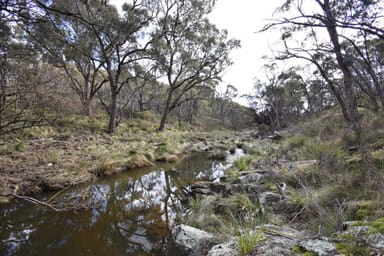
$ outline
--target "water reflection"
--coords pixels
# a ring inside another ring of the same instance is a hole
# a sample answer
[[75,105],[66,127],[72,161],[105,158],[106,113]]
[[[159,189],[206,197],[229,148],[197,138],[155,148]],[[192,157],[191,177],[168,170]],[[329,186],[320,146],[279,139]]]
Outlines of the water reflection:
[[[197,154],[183,160],[180,164],[172,166],[163,165],[158,169],[138,170],[100,181],[92,186],[84,186],[67,191],[62,197],[70,197],[86,192],[91,194],[92,201],[97,207],[76,213],[72,212],[55,213],[50,211],[46,211],[22,202],[10,205],[0,205],[0,255],[7,255],[104,255],[165,255],[167,250],[169,225],[180,217],[182,206],[180,202],[180,196],[183,188],[194,181],[198,173],[210,170],[211,164],[203,154]],[[51,195],[45,195],[46,199]]]

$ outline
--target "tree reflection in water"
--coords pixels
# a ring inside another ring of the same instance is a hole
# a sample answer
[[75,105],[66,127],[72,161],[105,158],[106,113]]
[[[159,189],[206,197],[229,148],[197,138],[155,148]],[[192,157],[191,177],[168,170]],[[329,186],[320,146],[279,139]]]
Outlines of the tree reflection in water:
[[[169,227],[182,213],[182,206],[180,202],[180,194],[183,188],[194,181],[197,174],[210,169],[211,164],[202,153],[184,159],[180,164],[173,166],[165,165],[156,170],[138,170],[100,181],[96,184],[73,189],[61,196],[66,197],[86,191],[91,194],[92,199],[97,207],[76,213],[72,212],[57,213],[43,210],[22,202],[16,204],[0,206],[1,225],[0,230],[0,255],[54,255],[68,255],[72,254],[81,255],[167,255]],[[44,195],[48,198],[51,195]]]

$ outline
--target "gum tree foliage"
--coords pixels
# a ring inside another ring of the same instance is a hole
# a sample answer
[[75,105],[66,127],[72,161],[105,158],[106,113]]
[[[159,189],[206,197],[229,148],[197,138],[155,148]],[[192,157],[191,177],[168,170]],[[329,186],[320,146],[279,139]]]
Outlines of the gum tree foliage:
[[[28,30],[29,35],[48,61],[54,65],[63,69],[70,80],[70,86],[79,97],[83,107],[83,110],[89,117],[92,113],[91,104],[96,94],[107,80],[103,78],[100,72],[104,63],[98,56],[97,37],[88,29],[88,24],[78,17],[76,15],[80,15],[85,19],[89,19],[87,14],[88,12],[87,8],[92,8],[92,5],[97,5],[97,2],[91,1],[87,5],[75,0],[68,1],[53,1],[49,8],[42,9],[41,15],[38,22],[34,24],[31,30]],[[55,10],[64,10],[74,15],[63,15]]]
[[244,95],[253,111],[254,118],[257,123],[268,125],[272,131],[286,126],[290,123],[296,121],[302,117],[308,115],[316,114],[327,107],[335,105],[334,98],[326,87],[324,87],[324,81],[316,74],[308,74],[308,66],[303,67],[299,66],[291,67],[285,70],[278,70],[277,63],[271,63],[264,66],[265,72],[268,82],[264,83],[258,80],[255,81],[253,93]]
[[52,107],[51,100],[52,90],[56,89],[61,76],[53,71],[46,73],[46,67],[39,65],[38,56],[35,50],[30,44],[26,35],[20,28],[19,24],[29,19],[29,6],[27,1],[18,2],[14,1],[0,2],[0,135],[35,126],[47,125],[56,118],[56,113]]
[[[150,44],[150,38],[147,33],[147,29],[154,17],[155,13],[153,13],[155,1],[133,0],[123,5],[123,12],[120,16],[117,9],[104,1],[92,0],[86,1],[73,0],[69,1],[37,1],[43,16],[53,13],[53,16],[47,16],[50,21],[50,26],[54,28],[54,36],[59,43],[65,46],[63,50],[65,64],[69,71],[71,61],[84,81],[76,81],[75,77],[71,77],[72,82],[78,87],[87,88],[84,93],[88,98],[96,93],[105,81],[109,86],[109,100],[104,102],[109,116],[108,132],[113,133],[118,125],[119,115],[119,95],[123,88],[127,86],[132,78],[132,71],[138,62],[145,57],[145,50]],[[87,86],[81,84],[88,81],[95,84]],[[63,66],[63,62],[59,59],[58,63]],[[92,85],[94,89],[91,91]]]
[[133,78],[130,71],[134,68],[138,61],[144,58],[145,50],[150,45],[150,39],[146,37],[146,30],[153,18],[153,14],[150,11],[150,3],[145,1],[137,1],[135,0],[130,3],[123,6],[124,13],[122,17],[118,15],[117,11],[114,7],[106,5],[101,5],[96,9],[90,11],[93,17],[92,24],[89,28],[92,33],[96,36],[100,55],[100,59],[103,63],[103,69],[105,70],[110,89],[110,101],[108,110],[109,118],[108,132],[113,133],[117,125],[118,111],[118,96],[121,91]]
[[229,53],[240,45],[238,40],[229,40],[227,37],[227,32],[218,28],[209,22],[207,15],[211,12],[214,5],[214,1],[191,0],[163,0],[159,2],[160,9],[158,17],[158,29],[154,36],[154,48],[152,52],[152,56],[160,72],[166,80],[168,85],[168,89],[165,103],[163,108],[159,131],[164,130],[167,118],[170,112],[185,102],[199,98],[201,93],[206,92],[205,88],[213,86],[212,81],[219,81],[221,72],[231,64]]
[[238,93],[238,92],[237,88],[230,84],[228,84],[225,89],[225,90],[221,92],[217,92],[213,101],[212,112],[213,110],[213,117],[215,117],[214,112],[217,112],[217,116],[220,121],[220,122],[223,126],[233,104],[233,99],[237,97]]
[[357,1],[351,0],[313,0],[309,1],[293,0],[287,0],[279,10],[280,17],[271,23],[265,26],[263,30],[267,30],[275,27],[281,28],[282,34],[283,50],[277,53],[277,59],[284,60],[290,58],[294,58],[303,59],[310,62],[315,65],[329,88],[336,98],[340,106],[345,119],[351,124],[355,132],[359,135],[361,131],[359,117],[357,109],[357,91],[353,81],[352,58],[346,50],[344,42],[350,40],[357,42],[361,40],[363,34],[369,35],[370,38],[383,39],[384,31],[381,26],[382,20],[380,1],[372,0],[361,0]]

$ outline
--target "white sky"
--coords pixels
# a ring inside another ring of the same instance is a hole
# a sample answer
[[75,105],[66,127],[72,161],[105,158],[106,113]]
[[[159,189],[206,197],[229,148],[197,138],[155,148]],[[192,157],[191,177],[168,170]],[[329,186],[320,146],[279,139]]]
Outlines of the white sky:
[[223,85],[231,84],[239,90],[239,95],[252,92],[254,77],[264,78],[262,67],[264,63],[262,56],[271,54],[269,47],[276,40],[276,36],[271,33],[255,33],[268,23],[267,19],[272,19],[272,14],[276,8],[280,6],[283,0],[256,1],[258,0],[239,0],[235,1],[225,0],[217,0],[216,6],[210,17],[211,21],[216,24],[219,28],[228,30],[230,36],[241,40],[241,48],[235,51],[232,56],[234,63],[226,72],[223,77]]
[[[230,38],[241,39],[241,48],[233,52],[232,57],[234,64],[226,70],[223,76],[222,86],[230,84],[236,87],[239,91],[239,95],[252,92],[253,82],[255,77],[261,78],[265,77],[262,70],[263,63],[262,56],[271,54],[268,44],[272,45],[276,39],[276,35],[263,33],[255,33],[259,30],[267,23],[266,19],[271,19],[273,11],[280,6],[283,0],[269,0],[265,1],[255,0],[217,0],[215,8],[209,17],[212,23],[216,24],[221,29],[227,29]],[[120,7],[126,0],[110,0],[110,3]],[[245,103],[242,99],[238,101]]]

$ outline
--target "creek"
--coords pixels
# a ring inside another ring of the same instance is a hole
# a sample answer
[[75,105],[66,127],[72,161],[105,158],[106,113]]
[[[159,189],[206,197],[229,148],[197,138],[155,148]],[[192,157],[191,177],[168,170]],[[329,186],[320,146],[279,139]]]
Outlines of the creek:
[[33,205],[23,200],[17,200],[13,203],[0,205],[0,255],[177,255],[175,249],[170,241],[170,227],[179,221],[185,212],[185,208],[182,203],[183,191],[188,191],[188,186],[194,183],[198,177],[209,177],[216,180],[223,172],[223,168],[244,154],[241,150],[237,150],[235,154],[228,154],[226,161],[220,162],[209,160],[206,153],[196,153],[186,157],[177,164],[161,164],[148,168],[130,171],[111,177],[101,179],[92,184],[84,185],[68,189],[58,195],[53,193],[45,193],[38,198],[42,200],[47,200],[54,197],[64,201],[74,203],[86,201],[94,206],[84,210],[57,212]]

